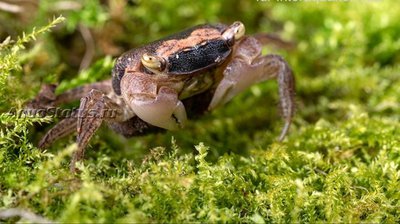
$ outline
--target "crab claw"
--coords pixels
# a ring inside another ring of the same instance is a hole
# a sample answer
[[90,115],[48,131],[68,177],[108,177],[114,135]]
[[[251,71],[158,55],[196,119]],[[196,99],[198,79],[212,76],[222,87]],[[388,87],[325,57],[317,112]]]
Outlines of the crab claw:
[[278,83],[279,91],[281,113],[285,123],[278,140],[282,141],[286,135],[289,129],[295,109],[294,96],[295,93],[294,88],[295,83],[293,74],[290,68],[284,59],[277,55],[261,55],[261,44],[254,38],[248,37],[241,41],[237,49],[234,53],[233,58],[226,68],[223,73],[223,78],[217,87],[214,95],[209,106],[209,110],[224,104],[230,100],[236,95],[254,84],[265,81],[269,79],[276,79]]
[[182,102],[178,100],[178,96],[175,91],[167,87],[161,87],[156,97],[154,98],[147,99],[139,94],[134,96],[129,103],[135,114],[148,123],[155,126],[170,130],[175,130],[183,127],[187,119],[185,108]]
[[187,120],[186,110],[182,102],[178,98],[178,93],[173,89],[166,86],[162,86],[158,89],[156,81],[149,79],[148,75],[144,75],[140,73],[130,73],[129,75],[125,75],[121,81],[121,85],[122,95],[133,111],[140,119],[154,126],[170,130],[175,130],[183,127]]

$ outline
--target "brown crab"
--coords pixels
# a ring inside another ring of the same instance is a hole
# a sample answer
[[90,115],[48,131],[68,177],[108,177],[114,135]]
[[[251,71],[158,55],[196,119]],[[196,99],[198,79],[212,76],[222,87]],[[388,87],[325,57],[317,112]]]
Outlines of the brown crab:
[[46,147],[59,138],[77,131],[77,140],[78,150],[74,153],[71,163],[71,170],[75,172],[75,163],[83,158],[85,149],[90,139],[104,120],[115,131],[127,137],[141,135],[166,129],[171,130],[183,127],[188,118],[198,115],[222,105],[253,84],[270,79],[277,79],[279,87],[280,105],[285,124],[278,140],[283,140],[288,131],[294,111],[294,79],[291,69],[283,58],[277,55],[261,55],[263,35],[245,36],[245,26],[240,22],[235,22],[231,25],[216,24],[199,25],[136,49],[131,50],[124,54],[118,59],[112,72],[112,79],[90,84],[73,89],[56,96],[54,92],[54,86],[44,86],[38,96],[28,104],[30,108],[40,108],[58,105],[80,99],[80,107],[73,115],[61,121],[48,131],[39,143],[39,147]]

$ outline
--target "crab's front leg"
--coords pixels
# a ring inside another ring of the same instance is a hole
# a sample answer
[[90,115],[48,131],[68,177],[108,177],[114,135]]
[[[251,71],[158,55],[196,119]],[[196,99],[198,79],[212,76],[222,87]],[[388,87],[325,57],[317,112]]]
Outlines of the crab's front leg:
[[67,103],[73,102],[87,95],[91,90],[96,89],[106,93],[108,92],[112,92],[111,80],[105,80],[98,82],[84,85],[67,91],[58,95],[55,95],[56,85],[48,84],[43,85],[38,95],[31,101],[25,107],[27,111],[31,110],[40,109],[47,109],[51,108]]
[[80,105],[77,114],[76,128],[77,132],[77,142],[78,148],[75,152],[72,159],[70,166],[71,171],[74,172],[76,162],[83,159],[85,149],[89,141],[98,128],[99,128],[103,121],[112,122],[120,122],[124,121],[128,119],[134,115],[124,103],[119,101],[117,102],[104,94],[101,91],[93,89],[88,93],[85,97],[81,98]]
[[[111,80],[105,80],[98,82],[84,85],[67,91],[58,95],[55,94],[56,85],[47,84],[43,85],[38,95],[32,101],[28,102],[25,108],[26,113],[31,113],[31,111],[34,113],[43,109],[50,109],[63,104],[72,102],[88,95],[91,90],[98,90],[103,92],[108,93],[112,91]],[[78,118],[78,110],[74,110],[69,116],[65,118],[58,123],[51,129],[50,129],[40,141],[38,146],[41,148],[45,148],[52,144],[54,141],[72,133],[76,131],[76,127]]]
[[279,140],[283,140],[288,131],[294,114],[295,106],[294,98],[295,92],[295,84],[294,77],[290,68],[284,59],[277,55],[270,55],[262,56],[261,53],[262,46],[254,37],[246,37],[239,42],[229,63],[223,73],[223,77],[216,89],[212,100],[209,106],[209,110],[210,110],[229,101],[236,95],[244,90],[253,84],[274,78],[277,79],[279,88],[280,104],[282,113],[285,123],[280,135]]
[[183,103],[179,100],[177,90],[172,87],[161,84],[155,80],[148,77],[150,75],[137,72],[127,72],[121,81],[121,91],[124,98],[136,115],[144,121],[152,125],[169,130],[175,130],[183,127],[187,119],[186,111]]

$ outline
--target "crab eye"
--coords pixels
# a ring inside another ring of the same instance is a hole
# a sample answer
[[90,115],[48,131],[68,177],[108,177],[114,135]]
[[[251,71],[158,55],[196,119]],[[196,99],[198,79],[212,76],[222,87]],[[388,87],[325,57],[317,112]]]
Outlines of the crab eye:
[[226,29],[222,34],[223,38],[226,40],[227,40],[228,45],[232,46],[236,40],[238,40],[244,36],[245,32],[245,28],[242,22],[236,21],[238,22],[235,22]]
[[235,40],[237,40],[244,36],[245,32],[245,27],[243,23],[239,22],[236,22],[232,25],[235,26],[234,35]]
[[148,53],[146,53],[142,55],[141,61],[144,66],[150,70],[155,71],[153,70],[160,71],[161,71],[165,69],[165,61],[162,57],[146,54]]

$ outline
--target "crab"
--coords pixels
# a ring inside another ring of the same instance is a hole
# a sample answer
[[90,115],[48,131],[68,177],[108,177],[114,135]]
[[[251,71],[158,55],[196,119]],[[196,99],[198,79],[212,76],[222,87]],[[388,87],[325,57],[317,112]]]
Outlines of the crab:
[[294,114],[295,106],[294,100],[295,90],[295,83],[293,73],[287,62],[279,55],[262,55],[263,35],[245,35],[245,26],[240,22],[235,22],[231,25],[217,24],[207,24],[195,26],[165,38],[126,52],[116,60],[111,79],[81,86],[58,95],[54,95],[55,85],[44,85],[37,97],[29,103],[29,108],[46,108],[74,101],[80,100],[80,106],[72,115],[62,120],[47,132],[39,143],[39,148],[45,148],[62,137],[77,132],[77,148],[72,157],[70,168],[72,172],[76,171],[76,162],[83,160],[85,150],[91,138],[103,122],[107,123],[110,128],[126,137],[138,136],[165,130],[174,130],[183,128],[188,120],[223,105],[229,101],[236,95],[252,85],[261,82],[271,79],[276,79],[278,84],[281,112],[284,124],[278,140],[282,141],[287,134]]

